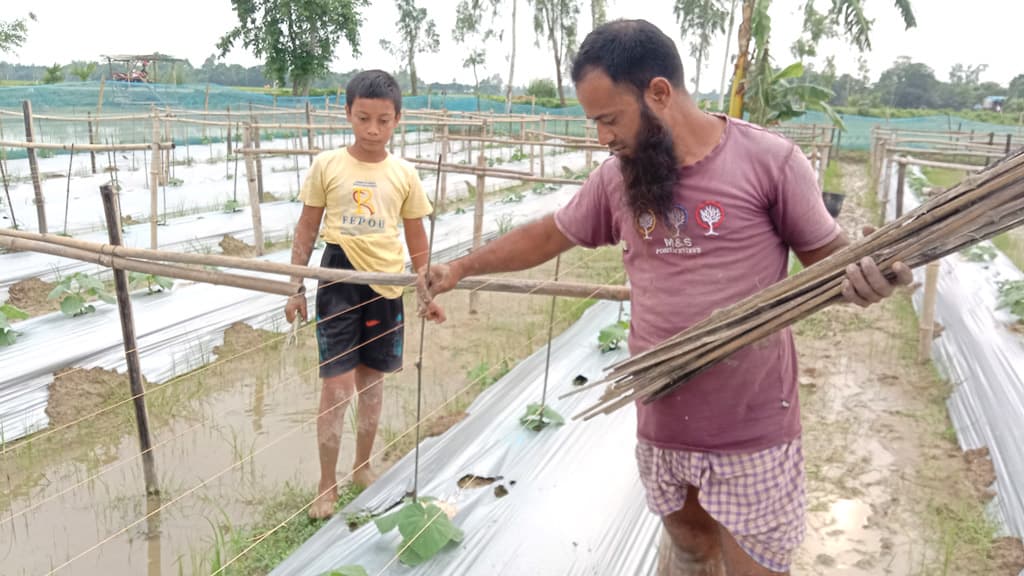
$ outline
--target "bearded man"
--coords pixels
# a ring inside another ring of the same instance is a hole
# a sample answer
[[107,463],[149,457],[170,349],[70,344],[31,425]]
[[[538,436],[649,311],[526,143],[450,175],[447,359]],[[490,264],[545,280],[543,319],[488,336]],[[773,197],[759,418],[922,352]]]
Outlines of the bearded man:
[[[619,19],[596,28],[582,43],[571,72],[581,106],[613,156],[598,167],[568,204],[552,215],[520,227],[463,258],[431,268],[429,278],[421,275],[419,288],[425,305],[467,276],[522,270],[538,265],[571,248],[621,244],[631,292],[630,352],[639,354],[703,319],[715,310],[729,306],[787,277],[790,250],[808,267],[847,245],[849,240],[825,208],[813,169],[800,148],[782,137],[741,120],[702,112],[685,89],[681,60],[673,41],[649,21]],[[805,489],[797,379],[797,357],[792,334],[788,328],[743,349],[687,382],[671,395],[649,404],[638,403],[637,463],[650,510],[662,518],[664,527],[659,558],[659,575],[749,575],[786,574],[805,530]],[[891,294],[895,286],[911,282],[910,268],[895,264],[896,280],[888,281],[870,258],[849,267],[842,286],[845,299],[865,307]]]

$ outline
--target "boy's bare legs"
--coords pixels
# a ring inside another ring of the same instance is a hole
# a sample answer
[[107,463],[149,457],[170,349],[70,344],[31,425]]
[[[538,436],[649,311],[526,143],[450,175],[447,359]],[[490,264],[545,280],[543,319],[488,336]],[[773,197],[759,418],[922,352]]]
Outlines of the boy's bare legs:
[[340,375],[323,379],[321,398],[317,421],[317,435],[320,466],[321,472],[317,498],[311,506],[308,513],[311,518],[318,519],[326,518],[332,515],[337,499],[337,485],[336,470],[345,415],[348,405],[355,394],[356,370],[351,370]]
[[376,480],[376,475],[370,467],[370,460],[379,424],[382,409],[383,383],[384,374],[360,363],[355,370],[355,383],[358,393],[356,452],[353,468],[353,484],[359,487],[367,487]]

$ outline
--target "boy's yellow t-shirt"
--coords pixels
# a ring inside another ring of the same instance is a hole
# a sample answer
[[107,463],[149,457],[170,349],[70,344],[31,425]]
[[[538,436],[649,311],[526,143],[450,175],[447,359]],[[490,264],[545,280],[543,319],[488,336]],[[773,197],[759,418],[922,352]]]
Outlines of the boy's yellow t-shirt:
[[[306,205],[325,208],[325,216],[319,236],[326,242],[340,245],[356,270],[392,273],[402,272],[405,264],[403,246],[399,234],[400,219],[418,219],[431,214],[432,206],[424,191],[416,169],[408,162],[390,155],[380,162],[363,162],[353,157],[346,148],[322,152],[316,156],[302,187],[300,198]],[[372,289],[386,298],[397,298],[402,295],[403,287],[370,285]]]

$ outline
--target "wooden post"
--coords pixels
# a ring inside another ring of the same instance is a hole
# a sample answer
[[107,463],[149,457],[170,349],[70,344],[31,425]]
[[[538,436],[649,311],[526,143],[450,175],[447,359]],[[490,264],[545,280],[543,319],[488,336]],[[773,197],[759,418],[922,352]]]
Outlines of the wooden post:
[[[988,145],[991,146],[994,144],[994,131],[990,131],[988,142]],[[991,160],[988,156],[985,159],[985,166],[989,165]]]
[[535,109],[536,97],[535,95],[531,95],[531,115],[535,114]]
[[541,134],[539,136],[540,141],[539,146],[539,153],[540,157],[539,164],[541,178],[545,177],[545,159],[544,142],[546,138],[546,124],[545,117],[542,116],[540,120],[540,130]]
[[[310,102],[307,99],[305,106],[305,114],[307,127],[307,145],[309,150],[315,149],[315,135],[312,126],[312,114]],[[309,155],[308,158],[309,164],[312,165],[314,159],[313,155]]]
[[159,142],[159,128],[158,119],[155,111],[155,107],[152,107],[153,114],[152,125],[152,139],[150,159],[150,243],[151,249],[158,249],[158,191],[160,175],[162,171],[160,165],[162,160]]
[[231,110],[230,106],[227,106],[227,144],[226,153],[229,157],[232,153],[232,148],[233,144],[232,139],[232,131]]
[[[144,388],[142,380],[131,302],[128,290],[128,284],[125,271],[114,268],[113,274],[122,332],[131,395],[132,395],[142,457],[146,493],[150,495],[159,494],[159,489],[150,435]],[[100,187],[110,244],[116,246],[121,246],[121,225],[115,203],[114,190],[109,183]]]
[[407,125],[403,123],[401,125],[401,157],[405,158],[406,154],[406,135]]
[[251,125],[245,129],[243,146],[245,159],[247,180],[249,192],[250,207],[253,225],[254,242],[257,255],[263,255],[263,235],[261,219],[260,203],[262,195],[259,190],[257,173],[258,169],[252,153],[247,151],[254,149],[253,141],[255,130]]
[[340,85],[337,88],[336,93],[336,97],[335,104],[340,106],[340,98],[342,89]]
[[901,156],[898,160],[897,193],[896,191],[896,212],[895,216],[897,219],[901,217],[903,213],[904,196],[907,164],[907,160],[905,156]]
[[[482,235],[484,211],[484,202],[486,179],[484,172],[487,166],[485,155],[481,152],[477,160],[477,164],[478,170],[476,182],[476,193],[474,215],[473,242],[473,252],[477,251],[482,246]],[[470,314],[477,314],[478,295],[476,291],[472,291],[470,294],[469,304]]]
[[1011,133],[1007,133],[1006,135],[1005,154],[1009,154],[1011,150],[1012,135]]
[[[440,176],[440,185],[438,205],[435,209],[435,213],[443,212],[446,204],[447,192],[447,172],[442,167]],[[449,138],[448,140],[449,127],[446,121],[442,128],[441,157],[441,165],[446,164],[449,151]]]
[[[173,169],[173,164],[172,149],[162,150],[163,155],[161,167],[163,169],[161,173],[161,184],[165,186],[167,185]],[[165,117],[163,120],[163,133],[164,141],[170,141],[171,138],[168,119]]]
[[[250,123],[249,146],[246,148],[260,149],[260,136],[257,119],[252,111],[252,105],[250,102]],[[258,198],[260,202],[262,201],[263,191],[262,163],[260,154],[255,154],[255,174],[258,192]],[[273,101],[276,109],[276,94]]]
[[[38,230],[43,234],[47,234],[47,224],[45,206],[35,149],[30,147],[26,149],[31,174],[31,178],[34,190],[34,201],[36,206]],[[23,110],[26,142],[33,142],[33,131],[31,102],[28,100],[23,100]]]
[[[90,145],[95,145],[95,137],[93,124],[91,116],[91,111],[87,111],[88,123],[87,125],[88,129],[88,141]],[[95,150],[90,150],[91,171],[94,176],[97,172]]]
[[[209,103],[210,85],[208,82],[205,90],[204,107],[204,113],[205,111],[204,119],[208,119],[209,107]],[[206,131],[206,126],[204,123],[202,131],[202,136],[204,139],[208,138],[207,129]]]
[[918,359],[922,364],[931,360],[932,341],[934,337],[935,315],[937,296],[937,289],[940,267],[940,261],[935,261],[927,264],[919,332],[919,342]]
[[531,175],[535,174],[535,146],[533,142],[536,138],[536,134],[533,132],[531,132],[529,140],[530,140],[529,151],[529,171]]

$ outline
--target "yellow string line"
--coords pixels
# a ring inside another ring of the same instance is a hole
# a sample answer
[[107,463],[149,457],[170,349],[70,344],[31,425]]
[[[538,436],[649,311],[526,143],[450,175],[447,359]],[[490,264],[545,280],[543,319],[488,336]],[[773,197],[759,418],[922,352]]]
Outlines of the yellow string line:
[[[215,576],[225,569],[239,558],[248,552],[261,542],[288,523],[296,516],[308,508],[322,496],[335,489],[340,482],[348,479],[353,475],[354,471],[346,475],[342,479],[307,503],[275,527],[263,534],[244,550],[224,564],[210,576]],[[456,393],[448,400],[438,406],[418,422],[383,447],[370,458],[375,457],[379,455],[396,442],[414,430],[416,426],[425,421],[474,386],[490,373],[488,371],[472,381],[465,387]],[[586,303],[582,301],[568,313],[559,318],[559,320],[566,318]],[[531,344],[539,337],[547,337],[543,334],[539,334],[527,342]],[[514,360],[511,356],[507,355],[501,360]],[[590,296],[596,294],[596,289]]]
[[[305,425],[316,420],[321,416],[335,409],[343,403],[347,402],[352,398],[346,398],[308,420],[301,423],[278,438],[226,468],[220,471],[178,496],[149,513],[105,538],[97,543],[51,570],[48,574],[53,574],[80,558],[105,544],[124,532],[201,488],[213,480],[219,477],[272,446],[295,433]],[[401,324],[337,356],[337,358],[386,335],[404,325]],[[385,447],[389,447],[413,430],[421,422],[427,418],[425,418],[408,429]],[[468,386],[427,415],[430,416],[449,403],[456,397],[470,388]],[[596,252],[578,265],[575,269],[597,256]],[[549,282],[542,282],[525,295],[531,294],[536,290]],[[386,379],[382,378],[373,385],[382,383]],[[343,479],[347,479],[355,472],[347,474]],[[485,284],[472,291],[481,289]],[[321,364],[328,364],[332,359]],[[380,455],[380,450],[374,456]],[[596,294],[596,290],[591,295]]]

